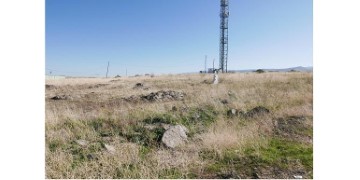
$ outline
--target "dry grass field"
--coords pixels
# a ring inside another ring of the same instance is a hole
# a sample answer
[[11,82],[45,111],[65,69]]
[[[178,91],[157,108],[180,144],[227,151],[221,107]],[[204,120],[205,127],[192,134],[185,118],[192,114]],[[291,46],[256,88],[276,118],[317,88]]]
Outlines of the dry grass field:
[[[46,80],[46,149],[46,178],[107,178],[111,179],[132,178],[293,178],[298,175],[307,178],[313,178],[313,122],[313,74],[298,72],[274,73],[246,73],[220,74],[220,83],[216,85],[211,84],[212,74],[171,75],[111,78],[74,78],[55,80]],[[162,126],[180,124],[188,128],[187,142],[175,148],[168,148],[160,140],[165,130]],[[150,95],[160,91],[172,91],[173,96],[165,96],[158,98]]]

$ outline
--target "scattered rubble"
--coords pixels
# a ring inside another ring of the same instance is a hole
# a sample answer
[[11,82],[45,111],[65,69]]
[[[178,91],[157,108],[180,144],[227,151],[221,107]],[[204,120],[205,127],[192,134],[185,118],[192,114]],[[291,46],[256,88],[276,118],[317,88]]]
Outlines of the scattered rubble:
[[151,94],[141,96],[141,99],[144,100],[150,101],[173,100],[182,100],[184,98],[185,94],[185,93],[168,90],[170,91],[160,91],[153,93],[155,92],[149,93]]
[[165,131],[161,140],[166,146],[170,148],[174,148],[185,143],[187,140],[187,135],[188,131],[187,128],[181,125],[177,125],[173,126],[169,126],[171,127]]
[[72,100],[73,98],[69,95],[57,95],[51,98],[49,99],[56,100]]
[[163,91],[153,92],[147,95],[143,95],[137,96],[133,95],[122,99],[126,100],[124,101],[133,102],[137,102],[141,100],[144,101],[148,101],[152,102],[157,101],[178,100],[182,100],[186,94],[181,92],[178,92],[170,90],[168,91]]
[[228,110],[227,112],[227,116],[230,117],[236,117],[236,116],[248,118],[252,118],[257,116],[264,115],[270,113],[270,109],[269,111],[267,108],[260,106],[259,106],[252,109],[245,113],[243,110],[234,109],[234,108]]

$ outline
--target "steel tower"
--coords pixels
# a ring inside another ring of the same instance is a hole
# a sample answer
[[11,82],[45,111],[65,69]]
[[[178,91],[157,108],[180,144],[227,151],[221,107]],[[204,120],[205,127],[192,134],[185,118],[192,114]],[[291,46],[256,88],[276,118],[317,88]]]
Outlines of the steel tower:
[[220,67],[219,67],[223,73],[228,71],[227,70],[228,50],[228,27],[229,7],[229,1],[227,0],[219,0],[221,1],[220,4],[221,8],[220,13],[220,20],[221,18],[220,25],[220,41],[219,64]]

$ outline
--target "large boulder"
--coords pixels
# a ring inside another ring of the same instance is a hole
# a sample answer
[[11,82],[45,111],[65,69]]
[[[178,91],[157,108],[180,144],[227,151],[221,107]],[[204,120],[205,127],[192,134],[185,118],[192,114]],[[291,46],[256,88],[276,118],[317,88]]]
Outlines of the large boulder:
[[175,125],[168,128],[163,135],[162,140],[161,140],[166,146],[170,148],[174,148],[185,143],[187,140],[187,134],[188,132],[187,128],[181,125]]

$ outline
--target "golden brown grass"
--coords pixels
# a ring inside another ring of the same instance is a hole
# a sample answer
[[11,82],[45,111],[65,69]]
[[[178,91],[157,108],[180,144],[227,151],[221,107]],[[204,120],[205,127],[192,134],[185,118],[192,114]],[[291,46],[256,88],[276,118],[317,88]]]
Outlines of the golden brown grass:
[[[259,158],[263,147],[268,147],[271,138],[275,137],[274,132],[274,120],[285,117],[294,116],[306,116],[306,122],[312,133],[312,108],[313,98],[312,73],[237,73],[235,74],[220,74],[220,83],[216,85],[209,84],[213,75],[196,74],[188,75],[173,75],[150,77],[106,78],[80,78],[53,80],[46,80],[46,84],[56,86],[46,90],[46,178],[223,178],[222,174],[238,175],[230,177],[252,178],[253,172],[235,163],[236,158],[248,158],[248,149],[254,149]],[[148,118],[163,114],[168,114],[178,118],[189,112],[181,109],[209,108],[216,111],[215,120],[202,131],[192,135],[184,146],[171,150],[160,145],[148,147],[137,143],[132,142],[122,136],[117,131],[129,132],[139,123]],[[175,101],[146,102],[136,103],[122,100],[132,95],[138,96],[161,90],[173,90],[186,93],[184,100]],[[252,118],[236,117],[227,117],[226,112],[232,108],[247,111],[257,106],[262,106],[270,109],[270,114]],[[289,167],[284,167],[288,174],[279,175],[273,173],[264,178],[279,178],[284,177],[291,178],[292,168],[297,168],[289,163]],[[98,122],[105,122],[101,127],[105,132],[116,132],[109,136],[103,138],[93,124]],[[70,95],[72,99],[55,101],[49,98],[63,94]],[[79,139],[84,139],[90,143],[86,147],[79,147],[74,141]],[[105,151],[104,144],[110,144],[116,148],[115,154]],[[233,158],[234,163],[225,162],[229,152],[237,152]],[[144,83],[145,88],[134,89],[135,83]],[[308,170],[303,176],[311,178],[313,172]],[[312,148],[312,142],[305,141],[300,143]],[[257,169],[268,170],[269,163]],[[205,152],[214,152],[215,156],[210,155]],[[221,103],[225,98],[229,104]],[[172,110],[174,106],[178,108],[176,112]],[[85,157],[91,153],[93,158]],[[262,174],[261,170],[257,174]]]

